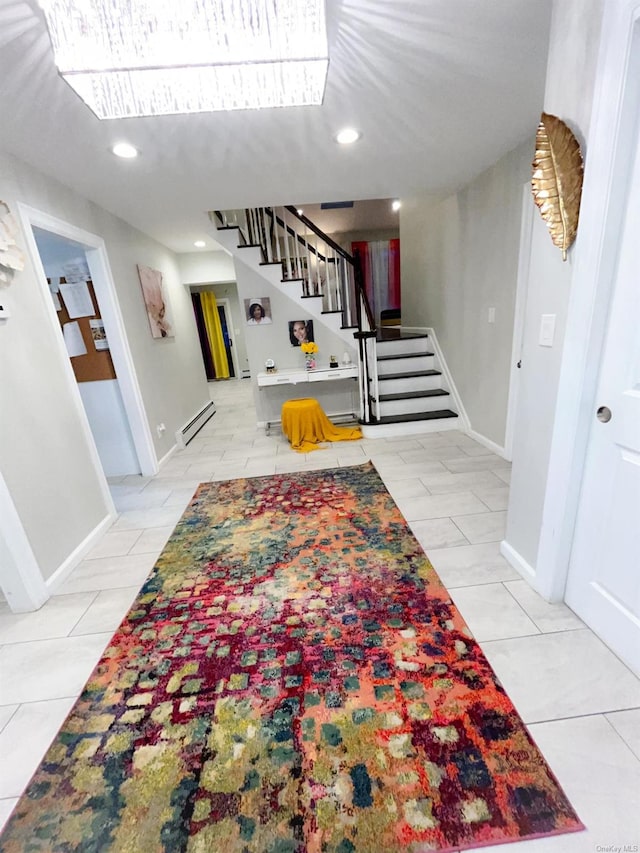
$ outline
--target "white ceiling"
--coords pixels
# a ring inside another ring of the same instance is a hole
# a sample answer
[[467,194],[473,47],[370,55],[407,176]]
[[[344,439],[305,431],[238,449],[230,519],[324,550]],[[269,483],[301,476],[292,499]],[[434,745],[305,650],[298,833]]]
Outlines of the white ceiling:
[[[99,121],[57,74],[43,17],[35,0],[0,0],[0,145],[178,252],[193,251],[193,240],[205,238],[213,246],[206,210],[260,204],[306,204],[323,201],[394,198],[419,192],[448,193],[467,182],[535,131],[541,111],[552,0],[326,0],[331,62],[323,106],[106,121]],[[357,145],[342,148],[333,141],[333,134],[345,125],[358,127],[364,135]],[[115,141],[128,140],[141,150],[136,161],[117,160],[108,149]]]

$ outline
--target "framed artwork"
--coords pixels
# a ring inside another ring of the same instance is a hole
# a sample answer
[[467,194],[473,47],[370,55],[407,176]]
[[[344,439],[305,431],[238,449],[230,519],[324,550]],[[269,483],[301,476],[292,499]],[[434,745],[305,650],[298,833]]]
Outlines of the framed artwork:
[[168,303],[164,293],[162,272],[139,264],[137,268],[150,325],[152,336],[158,338],[171,337],[175,336],[169,317]]
[[247,325],[253,326],[258,325],[268,325],[272,323],[272,318],[271,314],[270,301],[270,297],[259,297],[257,298],[245,299],[244,302]]
[[299,347],[301,343],[314,341],[313,320],[297,320],[288,322],[290,344],[295,347]]

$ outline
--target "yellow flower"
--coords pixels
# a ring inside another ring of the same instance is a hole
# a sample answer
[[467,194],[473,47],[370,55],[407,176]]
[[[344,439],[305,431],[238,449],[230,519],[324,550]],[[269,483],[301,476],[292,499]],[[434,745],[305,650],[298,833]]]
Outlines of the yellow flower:
[[318,352],[318,345],[314,342],[303,342],[300,346],[302,351],[306,354],[313,354]]

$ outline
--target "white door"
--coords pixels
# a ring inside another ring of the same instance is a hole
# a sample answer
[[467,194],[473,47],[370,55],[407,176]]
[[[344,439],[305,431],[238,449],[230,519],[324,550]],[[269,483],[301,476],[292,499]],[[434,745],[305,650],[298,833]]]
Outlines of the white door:
[[565,597],[568,604],[631,668],[640,674],[640,252],[638,245],[640,230],[640,137],[636,136],[636,151],[624,224],[620,231],[618,262],[594,408]]

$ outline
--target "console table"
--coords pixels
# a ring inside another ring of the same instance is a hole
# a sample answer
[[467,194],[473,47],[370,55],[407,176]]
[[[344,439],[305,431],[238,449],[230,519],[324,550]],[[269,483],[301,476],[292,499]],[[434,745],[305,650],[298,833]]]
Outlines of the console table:
[[[263,372],[257,374],[257,383],[260,389],[278,386],[290,386],[304,385],[298,393],[302,396],[314,396],[310,384],[322,382],[332,382],[340,380],[358,380],[358,367],[355,363],[350,365],[342,365],[336,368],[319,368],[309,371],[303,368],[281,369],[271,373]],[[265,425],[267,433],[272,425],[280,420],[266,420]],[[330,415],[331,418],[344,417],[346,413],[341,415]],[[349,413],[349,419],[356,417],[354,412]]]
[[308,383],[327,381],[333,381],[341,379],[350,379],[358,377],[358,366],[354,364],[331,368],[319,368],[308,371],[304,369],[288,369],[280,370],[270,373],[264,372],[258,373],[257,380],[259,386],[272,386],[276,385]]

